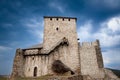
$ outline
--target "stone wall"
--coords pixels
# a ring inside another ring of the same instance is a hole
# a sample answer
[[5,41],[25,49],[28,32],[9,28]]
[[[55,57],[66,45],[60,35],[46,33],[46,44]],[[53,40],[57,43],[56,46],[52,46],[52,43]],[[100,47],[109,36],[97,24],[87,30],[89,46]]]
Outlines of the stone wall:
[[23,73],[23,64],[24,62],[23,53],[22,49],[17,49],[16,52],[14,60],[12,74],[11,75],[11,79],[17,76],[23,77],[24,76]]
[[43,45],[44,49],[48,49],[48,50],[54,45],[61,39],[64,37],[65,37],[69,40],[70,44],[72,41],[74,45],[75,44],[77,43],[77,39],[76,26],[76,19],[66,18],[52,17],[48,17],[46,18],[45,16],[44,21],[44,30]]
[[91,43],[89,42],[83,42],[81,46],[80,44],[80,55],[81,69],[81,74],[84,75],[89,75],[93,77],[99,78],[103,78],[104,77],[103,64],[102,59],[101,61],[102,57],[100,51],[97,50],[99,50],[99,46],[98,41],[96,41]]
[[[52,64],[54,60],[60,60],[74,71],[74,70],[71,65],[71,60],[69,56],[70,56],[70,52],[68,51],[70,51],[68,47],[68,45],[64,44],[65,45],[60,45],[56,47],[53,51],[48,54],[41,54],[37,53],[38,51],[36,50],[31,51],[33,50],[26,50],[24,53],[26,54],[25,57],[24,56],[25,60],[24,64],[25,62],[24,67],[24,73],[25,77],[31,77],[33,76],[34,68],[37,67],[37,76],[45,75],[49,74],[53,74],[52,70],[51,69]],[[32,56],[26,55],[28,54],[39,54],[37,55],[30,55]],[[35,53],[34,53],[35,51],[37,52]]]
[[25,50],[24,54],[27,55],[33,55],[34,54],[35,55],[39,53],[39,49],[28,49],[30,50]]
[[[104,68],[103,60],[101,50],[99,40],[95,40],[97,41],[95,43],[99,45],[94,45],[96,50],[97,61],[99,69],[100,68]],[[91,43],[94,44],[94,43],[95,42]]]
[[[76,27],[76,18],[60,17],[44,17],[44,22],[45,22],[44,26],[44,31],[43,46],[38,48],[34,47],[35,48],[22,49],[18,49],[16,50],[16,54],[14,60],[13,69],[11,77],[11,79],[15,77],[29,77],[46,75],[50,74],[54,74],[54,73],[51,68],[52,64],[54,61],[55,60],[60,60],[73,71],[77,74],[79,74],[79,76],[73,76],[69,78],[66,79],[69,80],[76,80],[80,78],[82,80],[103,80],[106,74],[108,76],[113,74],[107,74],[111,72],[109,71],[104,69],[103,61],[100,46],[99,41],[97,40],[94,42],[88,43],[90,42],[83,42],[82,45],[78,44],[77,38]],[[114,77],[115,76],[111,77],[114,78]]]
[[69,44],[68,49],[69,47],[69,54],[68,52],[67,57],[69,57],[69,62],[71,63],[69,63],[72,68],[72,69],[76,70],[77,69],[79,64],[78,51],[78,43],[77,39],[76,26],[76,18],[72,18],[56,17],[45,17],[44,20],[44,32],[43,45],[43,49],[45,50],[49,50],[52,46],[57,45],[55,44],[63,38],[63,37],[67,37],[65,38],[68,39]]

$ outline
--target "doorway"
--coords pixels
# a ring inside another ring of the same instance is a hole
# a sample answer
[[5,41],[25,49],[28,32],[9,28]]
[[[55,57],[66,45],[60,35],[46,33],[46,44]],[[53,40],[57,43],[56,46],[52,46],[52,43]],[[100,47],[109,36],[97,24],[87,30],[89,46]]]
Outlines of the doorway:
[[34,69],[33,76],[36,77],[37,75],[37,67],[34,67]]

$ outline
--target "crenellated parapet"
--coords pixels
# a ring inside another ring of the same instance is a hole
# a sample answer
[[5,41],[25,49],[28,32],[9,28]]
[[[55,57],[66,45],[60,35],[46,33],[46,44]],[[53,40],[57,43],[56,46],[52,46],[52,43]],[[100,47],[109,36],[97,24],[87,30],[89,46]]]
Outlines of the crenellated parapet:
[[84,48],[95,47],[99,47],[100,46],[99,41],[100,40],[97,40],[93,42],[81,42],[83,43],[79,46]]
[[[100,46],[99,40],[97,40],[93,42],[82,42],[82,44],[80,46],[81,51],[82,49],[86,49],[86,51],[90,49],[92,51],[94,51],[97,58],[98,67],[101,68],[103,68],[104,67],[103,62],[103,60]],[[89,52],[88,54],[90,54]]]
[[99,40],[97,40],[93,42],[83,42],[80,46],[80,60],[81,64],[80,62],[81,66],[81,72],[83,75],[86,74],[90,74],[92,76],[100,77],[104,77],[104,75],[101,75],[104,73],[100,70],[103,68],[103,61],[100,47]]
[[56,16],[51,16],[53,17],[49,16],[44,16],[44,18],[50,21],[66,21],[70,22],[73,21],[77,21],[77,18],[71,17],[62,17],[58,16],[60,17]]

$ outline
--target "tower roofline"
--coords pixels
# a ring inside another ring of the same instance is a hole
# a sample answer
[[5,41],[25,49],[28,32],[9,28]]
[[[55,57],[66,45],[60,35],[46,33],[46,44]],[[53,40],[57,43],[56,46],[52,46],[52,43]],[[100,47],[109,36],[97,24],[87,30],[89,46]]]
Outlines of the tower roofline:
[[44,18],[59,18],[70,19],[75,19],[77,22],[77,18],[75,17],[68,17],[56,16],[44,16]]

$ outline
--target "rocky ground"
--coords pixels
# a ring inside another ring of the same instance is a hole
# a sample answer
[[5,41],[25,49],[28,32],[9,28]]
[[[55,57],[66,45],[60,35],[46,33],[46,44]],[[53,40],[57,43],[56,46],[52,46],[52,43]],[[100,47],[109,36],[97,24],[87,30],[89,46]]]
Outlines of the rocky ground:
[[[52,76],[54,75],[45,75],[45,76],[30,78],[32,77],[26,78],[22,78],[18,77],[13,80],[120,80],[120,79],[119,79],[115,77],[117,76],[113,75],[113,72],[115,74],[120,78],[120,70],[110,69],[106,68],[108,69],[105,69],[105,72],[109,75],[107,76],[103,79],[94,79],[87,75],[78,75],[74,74],[76,75],[71,75],[71,72],[70,71],[64,74],[58,76],[56,75]],[[0,78],[0,80],[9,80],[9,76],[7,76],[1,75]]]

